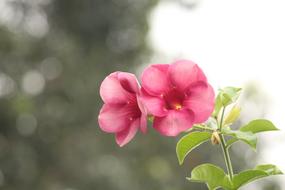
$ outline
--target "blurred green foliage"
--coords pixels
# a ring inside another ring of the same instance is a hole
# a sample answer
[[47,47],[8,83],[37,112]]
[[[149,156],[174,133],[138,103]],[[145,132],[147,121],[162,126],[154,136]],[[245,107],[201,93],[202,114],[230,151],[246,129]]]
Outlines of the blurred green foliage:
[[[116,144],[113,136],[100,131],[97,122],[97,116],[102,104],[99,95],[99,85],[106,75],[116,70],[134,71],[137,66],[148,61],[151,51],[146,42],[146,37],[149,27],[147,21],[148,16],[153,7],[157,4],[157,0],[50,0],[0,0],[0,188],[6,190],[89,190],[93,189],[118,190],[133,190],[158,189],[169,190],[192,189],[205,189],[205,185],[191,184],[185,180],[185,176],[189,176],[190,169],[200,163],[210,161],[223,166],[222,155],[213,153],[220,149],[205,143],[199,150],[195,150],[182,169],[178,164],[175,153],[175,148],[177,139],[161,137],[150,128],[148,136],[139,134],[130,144],[123,148],[119,148]],[[236,170],[245,163],[241,156],[234,160]]]

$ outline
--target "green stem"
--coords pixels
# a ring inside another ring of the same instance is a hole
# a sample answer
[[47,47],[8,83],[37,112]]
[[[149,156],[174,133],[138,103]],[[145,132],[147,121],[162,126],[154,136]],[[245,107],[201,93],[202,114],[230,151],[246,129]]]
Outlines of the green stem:
[[234,175],[233,171],[233,167],[232,166],[230,157],[228,149],[226,147],[226,142],[223,135],[221,133],[220,135],[221,141],[221,145],[225,161],[228,173],[231,180],[233,179],[233,175]]
[[223,125],[223,121],[226,107],[223,107],[222,112],[221,118],[219,124],[219,129],[222,130]]
[[[226,165],[229,176],[231,180],[233,179],[233,175],[234,175],[230,157],[229,152],[227,148],[226,141],[223,135],[224,134],[220,134],[221,144],[221,146],[223,153]],[[221,118],[219,124],[219,129],[222,130],[223,124],[224,115],[226,107],[223,107]]]

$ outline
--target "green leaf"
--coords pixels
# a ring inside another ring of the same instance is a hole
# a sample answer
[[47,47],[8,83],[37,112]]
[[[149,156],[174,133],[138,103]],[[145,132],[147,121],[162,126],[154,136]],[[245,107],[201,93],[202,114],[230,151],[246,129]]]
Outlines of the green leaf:
[[229,178],[221,168],[217,166],[210,164],[203,164],[194,168],[191,173],[191,178],[186,178],[192,182],[199,182],[206,183],[209,189],[210,190],[214,190],[221,187],[225,189],[231,189],[232,184],[231,183]]
[[191,151],[204,142],[208,141],[211,137],[211,133],[205,132],[200,132],[196,131],[198,132],[192,132],[188,134],[181,138],[177,144],[176,149],[176,151],[178,159],[180,165],[182,164],[185,158]]
[[[275,131],[280,129],[276,128],[272,122],[268,120],[262,119],[258,119],[250,122],[246,125],[240,128],[239,130],[243,132],[251,132],[255,134],[257,133],[269,131]],[[238,141],[238,139],[234,138],[232,139],[230,139],[227,143],[227,147],[229,147],[234,143]]]
[[267,176],[266,172],[259,170],[246,170],[248,171],[244,171],[234,176],[233,180],[232,180],[234,188],[237,189],[242,186],[255,180],[260,178],[265,177]]
[[213,117],[217,117],[219,113],[222,108],[223,105],[222,104],[219,94],[218,94],[215,100],[215,105],[214,110],[212,114]]
[[233,188],[236,189],[255,180],[265,177],[273,175],[283,174],[282,173],[276,166],[268,164],[269,165],[260,165],[255,168],[256,169],[251,170],[247,170],[240,173],[236,175],[234,175],[234,177],[232,181],[233,183]]
[[231,87],[225,87],[225,88],[221,90],[220,95],[221,101],[223,106],[226,106],[236,101],[238,98],[240,94],[241,90],[241,88]]
[[215,107],[214,111],[212,115],[215,117],[217,117],[222,107],[224,107],[236,101],[238,98],[240,94],[241,90],[241,88],[231,87],[226,87],[222,89],[220,89],[220,91],[216,98],[215,103]]
[[245,132],[237,130],[232,130],[228,128],[223,128],[222,133],[226,135],[229,135],[235,138],[233,140],[229,140],[227,144],[228,147],[233,143],[238,140],[240,140],[244,142],[249,145],[251,146],[255,151],[257,142],[257,137],[254,133],[250,132]]
[[189,180],[193,182],[199,182],[206,183],[209,189],[210,190],[215,190],[218,188],[223,188],[227,190],[236,190],[240,188],[240,187],[249,183],[253,181],[261,178],[270,176],[275,175],[283,174],[276,166],[268,164],[269,165],[260,165],[251,170],[247,170],[235,175],[234,176],[232,182],[229,178],[221,168],[217,166],[210,164],[203,164],[194,168],[191,173],[191,178],[186,178]]
[[269,175],[276,175],[283,174],[281,170],[276,166],[271,164],[267,164],[263,165],[259,165],[254,168],[257,170],[261,170],[265,172]]
[[229,139],[227,142],[227,148],[228,148],[233,144],[239,140],[235,138],[231,138],[233,139]]
[[250,122],[246,125],[240,128],[240,131],[256,133],[270,131],[280,130],[277,128],[276,128],[272,122],[268,120],[262,119],[256,119],[258,120],[254,120]]

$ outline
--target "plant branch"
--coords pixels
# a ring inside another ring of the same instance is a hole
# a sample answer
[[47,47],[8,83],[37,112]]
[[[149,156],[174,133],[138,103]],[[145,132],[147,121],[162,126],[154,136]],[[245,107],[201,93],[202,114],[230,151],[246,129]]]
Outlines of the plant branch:
[[221,133],[220,135],[221,141],[221,146],[223,153],[227,169],[230,179],[232,180],[233,178],[234,173],[233,172],[233,168],[232,166],[230,157],[229,152],[226,146],[226,142],[224,137]]
[[223,107],[222,112],[221,118],[219,124],[219,129],[222,130],[223,125],[223,121],[226,107]]
[[[223,134],[220,134],[221,143],[221,147],[223,152],[224,157],[226,166],[227,168],[228,174],[231,180],[233,179],[233,175],[234,175],[230,157],[225,138],[224,138]],[[219,129],[222,130],[223,125],[223,121],[226,107],[223,107],[221,118],[219,124]]]

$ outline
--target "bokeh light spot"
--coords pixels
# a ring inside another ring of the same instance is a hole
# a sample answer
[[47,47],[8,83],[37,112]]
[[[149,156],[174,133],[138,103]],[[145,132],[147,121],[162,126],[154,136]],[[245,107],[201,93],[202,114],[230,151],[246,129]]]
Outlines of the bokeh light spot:
[[36,95],[40,94],[43,90],[45,85],[45,80],[42,74],[39,72],[35,70],[31,70],[33,71],[28,71],[24,76],[22,82],[22,88],[24,91],[26,93],[30,95]]

